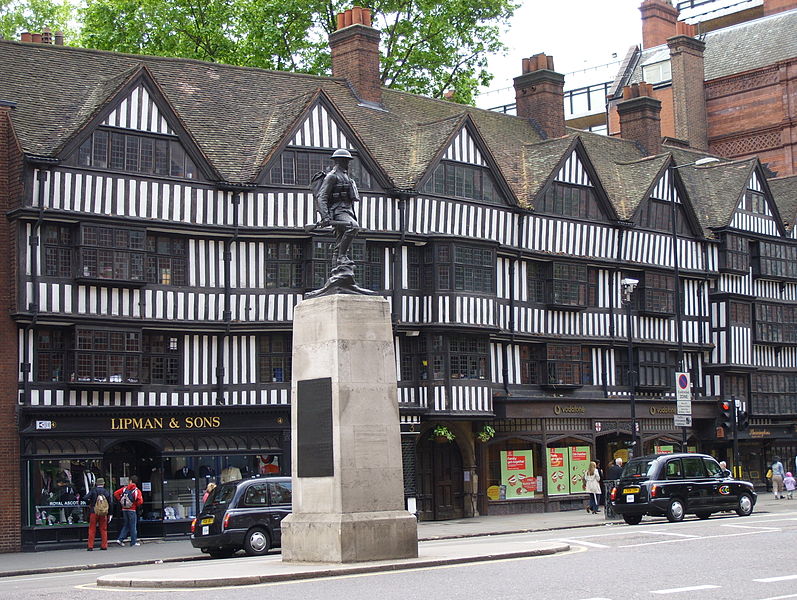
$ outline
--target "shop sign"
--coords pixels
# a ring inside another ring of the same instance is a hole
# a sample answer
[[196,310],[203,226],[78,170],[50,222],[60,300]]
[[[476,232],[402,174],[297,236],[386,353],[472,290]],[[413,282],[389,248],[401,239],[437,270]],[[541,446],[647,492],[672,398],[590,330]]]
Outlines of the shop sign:
[[562,405],[554,405],[553,410],[554,414],[558,415],[563,414],[584,414],[586,409],[582,406],[574,405],[560,406]]
[[768,430],[764,429],[749,429],[747,434],[751,437],[756,438],[771,437],[772,433]]
[[186,416],[184,417],[115,417],[110,419],[110,429],[114,431],[162,430],[183,430],[206,429],[217,429],[221,427],[221,418],[218,416]]
[[650,414],[654,416],[659,415],[676,415],[676,408],[673,406],[651,406],[649,410]]
[[532,450],[501,451],[501,483],[505,490],[505,499],[509,500],[521,498],[534,498],[534,492],[537,488],[537,482],[533,472]]
[[656,445],[655,448],[655,453],[658,454],[670,454],[674,452],[674,447],[671,445]]

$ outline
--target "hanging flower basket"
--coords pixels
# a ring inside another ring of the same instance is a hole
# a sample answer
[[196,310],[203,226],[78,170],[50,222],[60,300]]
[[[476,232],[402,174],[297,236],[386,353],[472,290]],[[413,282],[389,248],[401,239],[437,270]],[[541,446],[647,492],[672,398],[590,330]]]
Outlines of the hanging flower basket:
[[455,439],[456,435],[445,426],[441,425],[438,425],[432,430],[430,438],[438,443],[449,443]]
[[476,435],[477,439],[481,442],[486,443],[495,436],[495,430],[492,426],[485,424],[482,428]]

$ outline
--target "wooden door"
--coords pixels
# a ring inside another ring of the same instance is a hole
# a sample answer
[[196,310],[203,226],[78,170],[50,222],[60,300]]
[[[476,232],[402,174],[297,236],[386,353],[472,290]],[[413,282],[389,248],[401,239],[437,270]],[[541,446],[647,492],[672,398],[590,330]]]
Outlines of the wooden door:
[[441,444],[428,440],[423,440],[419,443],[417,461],[418,493],[418,515],[420,520],[442,520],[460,518],[464,517],[464,485],[461,455],[455,442]]

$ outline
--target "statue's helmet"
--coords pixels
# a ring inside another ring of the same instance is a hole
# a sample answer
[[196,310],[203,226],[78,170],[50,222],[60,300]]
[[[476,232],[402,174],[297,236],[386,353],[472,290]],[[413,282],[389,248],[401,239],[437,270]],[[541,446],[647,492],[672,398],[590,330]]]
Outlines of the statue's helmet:
[[348,150],[344,149],[337,149],[332,155],[332,159],[352,159],[352,156]]

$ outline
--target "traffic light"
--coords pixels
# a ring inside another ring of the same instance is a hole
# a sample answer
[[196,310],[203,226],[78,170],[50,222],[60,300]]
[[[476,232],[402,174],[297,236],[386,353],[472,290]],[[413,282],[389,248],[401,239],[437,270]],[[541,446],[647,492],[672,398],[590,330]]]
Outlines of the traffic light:
[[719,402],[720,418],[720,425],[724,428],[729,431],[733,430],[734,412],[734,406],[732,402],[728,400],[723,400]]
[[741,411],[738,413],[737,428],[738,431],[742,431],[746,430],[749,426],[749,417],[747,411]]

